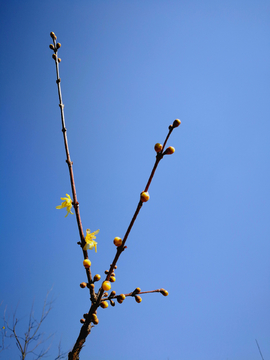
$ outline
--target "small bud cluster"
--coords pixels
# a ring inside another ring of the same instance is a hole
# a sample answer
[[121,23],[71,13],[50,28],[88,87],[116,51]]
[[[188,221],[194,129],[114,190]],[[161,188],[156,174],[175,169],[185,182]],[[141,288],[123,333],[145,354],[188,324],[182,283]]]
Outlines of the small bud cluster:
[[54,55],[53,53],[52,58],[56,61],[61,62],[61,58],[58,58],[57,55],[56,56],[58,50],[61,46],[61,44],[60,43],[56,43],[56,40],[57,38],[54,32],[51,32],[50,35],[53,40],[55,45],[51,44],[49,46],[50,49],[54,51]]

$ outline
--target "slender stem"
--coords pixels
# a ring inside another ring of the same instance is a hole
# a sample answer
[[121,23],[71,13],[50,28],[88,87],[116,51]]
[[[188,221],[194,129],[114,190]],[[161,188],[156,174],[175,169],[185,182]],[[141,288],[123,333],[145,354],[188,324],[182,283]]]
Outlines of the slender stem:
[[[59,74],[59,63],[57,53],[56,39],[54,37],[53,39],[55,51],[55,58],[56,70],[57,80],[56,80],[58,91],[59,101],[59,105],[61,113],[62,129],[64,141],[66,156],[66,161],[68,166],[71,186],[73,198],[73,204],[75,211],[78,228],[81,242],[80,243],[83,253],[84,259],[88,259],[88,252],[82,249],[85,244],[85,241],[82,224],[79,208],[79,203],[77,199],[76,189],[75,184],[73,169],[73,162],[71,161],[68,143],[67,135],[67,131],[65,123],[64,110],[64,105],[62,99],[61,84],[61,80]],[[85,268],[88,281],[89,284],[92,283],[92,277],[90,268],[86,269]],[[90,290],[89,288],[91,298],[96,298],[93,290],[90,286]]]

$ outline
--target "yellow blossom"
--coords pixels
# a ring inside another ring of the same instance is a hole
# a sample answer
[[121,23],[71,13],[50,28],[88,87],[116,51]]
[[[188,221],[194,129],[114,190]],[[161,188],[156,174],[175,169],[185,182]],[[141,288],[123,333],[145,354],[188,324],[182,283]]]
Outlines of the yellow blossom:
[[85,243],[86,241],[85,247],[84,245],[83,250],[87,250],[88,249],[92,250],[95,246],[95,252],[97,252],[97,242],[93,240],[97,238],[96,237],[95,235],[100,231],[98,230],[92,233],[91,234],[90,229],[87,229],[86,232]]
[[61,198],[61,200],[64,200],[61,205],[57,206],[56,205],[56,209],[61,209],[65,207],[67,208],[67,213],[65,217],[70,213],[70,214],[74,214],[71,211],[72,205],[72,201],[70,195],[66,194],[67,197],[65,198]]

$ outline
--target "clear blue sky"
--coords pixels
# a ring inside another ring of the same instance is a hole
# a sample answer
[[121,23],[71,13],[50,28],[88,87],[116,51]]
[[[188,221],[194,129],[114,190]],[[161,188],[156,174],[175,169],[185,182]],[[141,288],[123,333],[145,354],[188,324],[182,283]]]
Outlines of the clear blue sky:
[[[259,342],[264,358],[270,359],[270,244],[269,240],[270,174],[269,168],[270,96],[270,2],[265,0],[227,1],[134,0],[126,1],[17,1],[11,0],[0,3],[1,22],[0,111],[1,210],[0,290],[1,314],[6,306],[11,318],[15,308],[23,323],[34,299],[37,316],[48,290],[53,287],[54,307],[43,328],[46,334],[55,333],[51,354],[52,360],[61,337],[63,349],[67,351],[72,347],[80,328],[79,320],[89,307],[88,292],[79,288],[79,283],[86,280],[74,214],[65,218],[65,210],[55,210],[62,196],[71,192],[62,136],[57,94],[55,67],[49,47],[51,30],[55,32],[62,46],[58,54],[62,58],[60,72],[68,135],[83,226],[92,230],[100,229],[97,254],[90,252],[93,273],[104,275],[115,253],[114,236],[123,237],[155,160],[154,143],[163,141],[169,124],[177,117],[183,122],[173,133],[168,144],[175,147],[175,153],[162,160],[149,191],[151,199],[143,208],[127,242],[128,248],[120,259],[113,289],[120,293],[131,291],[139,285],[143,291],[163,287],[169,291],[168,298],[158,294],[145,295],[140,305],[130,298],[120,305],[99,311],[100,324],[93,329],[81,354],[81,360],[251,360],[260,359],[255,339]],[[0,355],[4,359],[16,359],[16,346]]]

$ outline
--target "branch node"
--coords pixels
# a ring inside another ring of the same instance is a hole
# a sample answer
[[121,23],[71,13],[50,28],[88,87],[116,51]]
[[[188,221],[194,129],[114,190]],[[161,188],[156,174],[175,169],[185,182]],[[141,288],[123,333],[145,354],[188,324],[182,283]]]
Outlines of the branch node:
[[[70,168],[73,164],[73,162],[67,159],[66,161],[69,167],[70,165]],[[64,127],[62,131],[66,131],[66,127],[65,129]],[[77,204],[79,204],[78,201]],[[75,205],[76,205],[76,204],[75,203]]]
[[56,81],[57,84],[61,82],[61,78],[58,78]]

